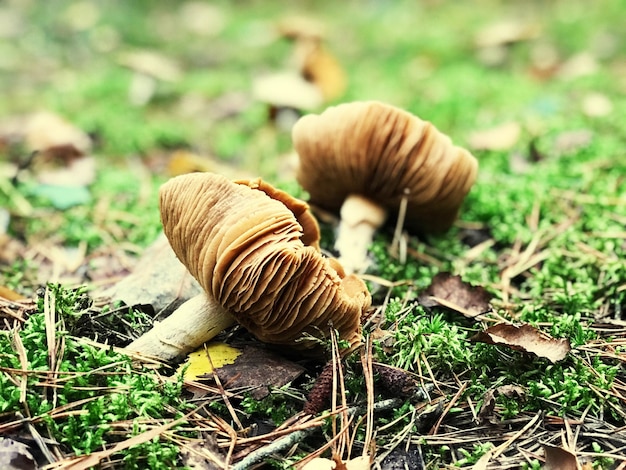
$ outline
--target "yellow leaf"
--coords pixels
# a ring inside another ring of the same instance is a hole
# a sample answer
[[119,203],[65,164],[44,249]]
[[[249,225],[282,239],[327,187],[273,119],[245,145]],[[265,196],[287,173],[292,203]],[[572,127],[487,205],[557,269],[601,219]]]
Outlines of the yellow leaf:
[[237,358],[242,354],[241,350],[220,342],[210,342],[200,349],[189,354],[187,360],[177,369],[180,374],[186,366],[184,377],[187,380],[197,380],[213,372],[214,368],[216,369],[228,364],[233,364]]

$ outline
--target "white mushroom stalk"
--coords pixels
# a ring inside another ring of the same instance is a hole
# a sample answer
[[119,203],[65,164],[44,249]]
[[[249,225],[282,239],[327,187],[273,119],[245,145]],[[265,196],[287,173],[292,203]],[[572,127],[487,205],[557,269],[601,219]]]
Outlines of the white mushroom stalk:
[[363,196],[352,194],[347,197],[340,208],[340,219],[335,246],[339,254],[339,261],[347,273],[364,272],[370,264],[368,253],[369,248],[378,229],[384,224],[387,214],[386,208]]
[[164,361],[171,361],[181,357],[193,351],[212,339],[225,329],[235,324],[235,319],[229,312],[213,299],[204,294],[200,294],[188,300],[179,307],[170,315],[163,320],[154,322],[153,328],[127,346],[127,350],[149,357],[154,357]]

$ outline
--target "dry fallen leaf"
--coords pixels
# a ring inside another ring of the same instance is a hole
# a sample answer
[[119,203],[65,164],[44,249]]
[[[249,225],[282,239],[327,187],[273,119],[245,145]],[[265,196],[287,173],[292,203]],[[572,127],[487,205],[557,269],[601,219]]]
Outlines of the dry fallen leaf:
[[520,398],[525,397],[526,391],[523,387],[516,385],[511,384],[507,385],[504,385],[496,388],[496,392],[509,398]]
[[593,138],[593,131],[586,129],[578,129],[576,130],[565,131],[558,134],[555,139],[553,146],[554,151],[559,154],[566,154],[573,153],[590,145]]
[[23,128],[15,130],[22,135],[25,145],[30,152],[37,151],[44,154],[51,154],[70,158],[90,154],[92,143],[90,137],[83,131],[72,124],[62,117],[54,113],[47,111],[40,111],[26,117],[22,124]]
[[172,152],[167,162],[167,172],[169,176],[175,176],[195,172],[209,172],[218,173],[234,179],[235,177],[239,178],[248,177],[234,166],[219,162],[215,159],[206,155],[202,155],[183,149]]
[[524,396],[526,392],[522,387],[510,384],[498,387],[494,389],[488,389],[483,398],[483,402],[477,416],[479,423],[484,424],[488,423],[493,424],[497,424],[499,420],[495,412],[496,399],[498,395],[503,395],[509,398],[520,398]]
[[582,100],[581,106],[584,114],[590,117],[601,117],[609,115],[613,110],[613,103],[607,95],[597,92],[593,92],[585,95]]
[[184,369],[184,376],[185,380],[193,381],[204,378],[210,378],[213,371],[222,367],[228,364],[233,364],[242,353],[241,350],[220,342],[211,342],[205,346],[189,354],[186,361],[180,365],[178,372],[181,373]]
[[498,419],[495,413],[496,397],[494,389],[490,389],[485,392],[483,398],[483,402],[479,411],[477,415],[478,421],[482,426],[487,423],[492,424],[498,424]]
[[8,287],[1,285],[0,286],[0,298],[2,298],[11,301],[16,301],[25,300],[26,298],[12,289]]
[[220,449],[215,435],[207,432],[202,432],[202,440],[188,442],[180,446],[180,451],[181,459],[184,466],[190,470],[218,470],[228,467],[224,462],[224,457]]
[[161,234],[144,252],[131,273],[101,294],[114,301],[121,300],[128,306],[149,305],[153,308],[154,312],[160,312],[164,317],[187,300],[201,293],[202,289],[197,282],[178,259],[174,253],[165,235]]
[[511,324],[501,323],[490,327],[483,331],[476,334],[470,338],[470,341],[479,342],[489,344],[506,346],[512,349],[535,354],[536,356],[546,358],[555,363],[565,358],[571,349],[570,341],[566,339],[557,339],[553,338],[534,327],[528,324],[518,326]]
[[540,33],[540,28],[538,24],[534,24],[511,19],[505,19],[488,24],[479,30],[475,38],[475,43],[477,47],[491,47],[515,43],[536,38]]
[[296,48],[296,53],[299,57],[299,62],[301,62],[300,72],[303,77],[317,86],[320,90],[325,100],[330,101],[340,97],[345,92],[347,85],[347,79],[346,74],[338,60],[329,50],[317,41],[299,42]]
[[481,130],[472,132],[469,137],[469,146],[476,150],[507,150],[512,148],[519,140],[521,133],[521,127],[519,123],[515,122],[507,122],[488,129]]
[[547,444],[543,444],[545,456],[545,463],[544,470],[580,470],[580,465],[575,455],[571,451],[561,447],[558,447]]
[[443,272],[436,275],[433,279],[429,287],[424,290],[418,299],[421,305],[425,307],[442,306],[455,311],[469,318],[472,318],[485,313],[491,310],[490,302],[491,296],[482,286],[473,286],[462,281],[461,277]]
[[225,389],[252,388],[250,395],[256,399],[261,399],[269,394],[269,387],[280,387],[294,380],[305,371],[304,367],[262,348],[254,346],[246,346],[232,364],[225,364],[215,370],[221,382]]
[[0,468],[4,470],[28,470],[38,468],[34,458],[30,451],[28,446],[22,443],[9,438],[0,438]]
[[33,187],[30,195],[45,198],[55,207],[62,210],[88,202],[92,197],[87,187],[96,179],[96,160],[90,153],[92,144],[91,139],[86,133],[55,113],[47,111],[41,111],[25,116],[17,117],[0,125],[0,141],[9,147],[21,145],[29,156],[19,163],[20,171],[14,170],[21,180],[25,176],[36,181],[39,184]]
[[594,74],[599,70],[600,66],[595,56],[586,50],[571,57],[560,66],[557,75],[560,78],[567,80],[571,80]]
[[261,102],[280,108],[282,107],[300,110],[310,110],[319,107],[323,101],[323,96],[321,91],[317,86],[306,80],[297,73],[289,71],[284,71],[267,75],[259,76],[254,79],[252,93],[255,99]]

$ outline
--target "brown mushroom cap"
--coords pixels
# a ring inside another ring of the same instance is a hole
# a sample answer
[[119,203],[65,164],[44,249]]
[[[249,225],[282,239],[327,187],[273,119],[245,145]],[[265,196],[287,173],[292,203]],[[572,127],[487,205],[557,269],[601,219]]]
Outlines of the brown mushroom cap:
[[244,180],[233,182],[220,175],[208,173],[193,173],[174,178],[162,186],[160,193],[161,215],[164,231],[175,253],[209,295],[225,308],[247,329],[264,342],[307,347],[312,344],[306,342],[296,343],[304,332],[319,337],[328,332],[330,322],[343,338],[354,344],[360,340],[360,315],[370,304],[371,298],[364,283],[353,275],[345,275],[338,264],[323,257],[319,250],[319,229],[306,204],[260,180]]
[[398,108],[379,102],[372,101],[348,103],[329,108],[319,115],[306,115],[299,119],[292,130],[293,145],[301,158],[297,178],[302,187],[309,192],[311,203],[327,210],[338,212],[347,196],[356,194],[377,202],[391,212],[396,212],[406,191],[408,200],[405,225],[411,230],[418,232],[441,232],[447,230],[455,220],[460,206],[475,180],[478,166],[477,160],[466,150],[453,145],[449,137],[438,131],[432,124]]

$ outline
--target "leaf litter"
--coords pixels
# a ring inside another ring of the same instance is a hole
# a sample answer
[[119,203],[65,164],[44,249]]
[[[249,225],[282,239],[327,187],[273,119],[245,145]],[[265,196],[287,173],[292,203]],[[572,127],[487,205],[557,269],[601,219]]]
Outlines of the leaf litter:
[[445,272],[441,272],[436,274],[431,283],[421,294],[418,299],[421,305],[425,307],[441,306],[457,312],[468,318],[473,318],[491,311],[491,307],[490,303],[492,296],[481,286],[474,286],[462,281],[460,276]]
[[571,350],[571,346],[569,340],[565,339],[556,339],[551,337],[537,328],[527,324],[521,325],[505,324],[501,323],[491,326],[484,330],[469,338],[470,341],[481,342],[489,344],[506,346],[512,349],[535,354],[536,356],[546,358],[555,363],[564,359]]

